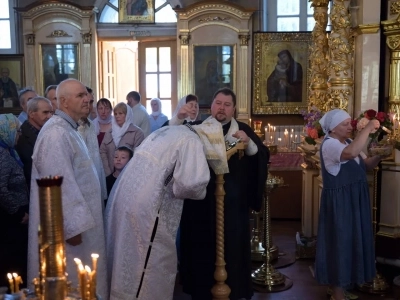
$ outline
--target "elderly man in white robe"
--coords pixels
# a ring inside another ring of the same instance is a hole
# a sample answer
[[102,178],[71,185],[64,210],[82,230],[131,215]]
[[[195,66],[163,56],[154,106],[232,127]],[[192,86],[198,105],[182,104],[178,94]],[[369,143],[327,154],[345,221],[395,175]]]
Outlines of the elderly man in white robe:
[[38,226],[40,221],[39,208],[38,189],[35,179],[50,176],[63,176],[62,197],[64,232],[68,278],[76,288],[78,282],[76,265],[73,259],[78,258],[85,264],[91,265],[91,253],[99,254],[97,278],[97,294],[104,299],[108,299],[108,286],[106,269],[105,242],[103,219],[103,203],[101,198],[100,185],[96,169],[85,144],[78,131],[78,121],[89,112],[89,103],[86,88],[82,83],[74,79],[67,79],[59,84],[56,91],[59,107],[51,119],[43,126],[36,142],[32,159],[33,159],[29,223],[28,284],[31,284],[33,278],[38,277],[39,271],[38,244]]
[[177,258],[175,239],[180,220],[184,198],[203,199],[206,194],[206,187],[210,178],[209,165],[219,174],[227,173],[228,169],[226,153],[221,124],[213,118],[200,125],[192,126],[188,125],[164,127],[152,133],[135,151],[134,155],[115,184],[106,208],[106,240],[108,268],[111,279],[110,299],[139,299],[143,300],[172,299],[177,268]]

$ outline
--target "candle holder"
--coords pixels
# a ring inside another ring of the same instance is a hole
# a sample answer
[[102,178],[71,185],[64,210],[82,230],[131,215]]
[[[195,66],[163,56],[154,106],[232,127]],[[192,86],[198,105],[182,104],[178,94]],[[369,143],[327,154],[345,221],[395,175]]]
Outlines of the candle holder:
[[[78,272],[78,276],[86,278],[81,283],[79,287],[81,290],[72,287],[66,276],[64,236],[63,218],[61,192],[61,185],[64,177],[56,176],[54,177],[47,177],[36,180],[39,187],[39,208],[40,214],[39,241],[39,264],[40,268],[39,277],[33,279],[34,289],[29,295],[28,299],[41,300],[89,300],[100,299],[94,292],[86,294],[86,286],[92,287],[92,291],[96,291],[96,285],[88,271]],[[96,267],[94,264],[93,269],[94,275],[96,272]],[[74,260],[77,261],[81,264],[80,259]],[[80,291],[85,290],[85,293]],[[83,285],[85,289],[82,289]]]
[[255,121],[254,122],[254,132],[257,134],[261,134],[261,131],[262,121],[257,121],[259,120]]
[[271,221],[270,216],[270,209],[269,205],[271,192],[277,188],[284,185],[283,178],[269,175],[265,185],[264,191],[265,201],[263,212],[264,231],[263,244],[265,247],[262,257],[264,261],[263,265],[252,274],[253,286],[255,290],[262,292],[277,292],[286,290],[292,287],[293,281],[275,269],[271,263],[271,254],[272,240],[270,230]]

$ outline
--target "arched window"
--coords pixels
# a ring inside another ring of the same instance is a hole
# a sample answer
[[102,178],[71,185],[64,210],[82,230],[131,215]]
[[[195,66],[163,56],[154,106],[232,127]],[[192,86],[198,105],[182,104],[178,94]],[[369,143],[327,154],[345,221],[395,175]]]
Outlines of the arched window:
[[[167,0],[155,0],[155,23],[176,23],[177,19],[176,14]],[[118,0],[109,0],[104,7],[101,13],[99,20],[100,23],[118,23]]]
[[[273,1],[267,1],[268,27],[268,31],[312,31],[315,25],[315,21],[313,16],[314,8],[311,7],[311,3],[307,0],[287,0],[283,1],[279,0]],[[328,20],[328,26],[327,30],[330,31],[330,20]],[[329,2],[328,13],[330,12],[331,2]]]
[[15,23],[14,18],[13,1],[11,0],[0,0],[0,33],[1,31],[0,38],[0,54],[12,54],[16,53],[15,32]]

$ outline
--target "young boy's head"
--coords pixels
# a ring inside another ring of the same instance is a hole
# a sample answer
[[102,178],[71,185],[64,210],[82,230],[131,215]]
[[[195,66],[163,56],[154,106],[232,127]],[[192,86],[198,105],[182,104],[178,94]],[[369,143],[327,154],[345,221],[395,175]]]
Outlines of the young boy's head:
[[121,171],[132,157],[133,157],[133,151],[129,148],[125,146],[120,146],[122,147],[118,147],[115,151],[114,158],[114,166],[115,170]]

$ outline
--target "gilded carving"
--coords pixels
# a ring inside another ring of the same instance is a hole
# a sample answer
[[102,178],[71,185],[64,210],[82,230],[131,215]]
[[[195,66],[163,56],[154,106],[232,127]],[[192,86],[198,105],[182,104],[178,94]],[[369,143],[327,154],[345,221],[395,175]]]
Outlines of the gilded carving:
[[351,87],[343,86],[342,88],[338,87],[335,88],[330,90],[329,96],[323,108],[324,111],[328,111],[337,108],[342,109],[347,111],[348,109],[349,104],[352,100],[352,94],[353,92]]
[[63,30],[54,30],[51,34],[46,37],[51,38],[67,37],[71,37],[72,36],[68,34],[68,33]]
[[248,34],[239,34],[240,44],[242,46],[248,46],[250,38],[250,35]]
[[35,45],[35,34],[27,34],[26,36],[25,34],[26,41],[26,45]]
[[199,19],[198,21],[199,23],[210,22],[221,22],[230,23],[227,21],[231,18],[229,17],[223,17],[217,16],[211,17],[213,16],[207,16],[209,17]]
[[313,43],[311,47],[310,64],[311,68],[310,91],[308,105],[309,110],[314,106],[323,111],[324,105],[326,104],[327,92],[327,78],[328,80],[327,69],[328,63],[326,58],[328,51],[328,41],[326,33],[326,28],[328,21],[328,0],[324,1],[312,0],[312,5],[314,8],[314,18],[316,22],[312,34]]
[[395,1],[391,3],[390,8],[390,13],[391,15],[395,14],[399,14],[400,12],[400,1]]
[[188,34],[183,34],[179,35],[179,38],[181,42],[181,45],[189,45],[190,35]]
[[386,43],[389,48],[393,51],[394,50],[400,50],[399,48],[400,44],[400,35],[391,35],[387,37]]
[[353,85],[353,59],[354,45],[351,30],[351,25],[350,16],[348,8],[350,0],[334,0],[331,14],[332,30],[328,38],[329,52],[329,60],[327,72],[329,77],[328,82],[329,87],[328,91],[329,97],[328,101],[326,105],[326,109],[339,108],[344,109],[352,113],[352,109],[353,105],[352,101]]
[[91,32],[86,33],[82,34],[82,40],[83,44],[91,44],[92,40],[92,36]]

